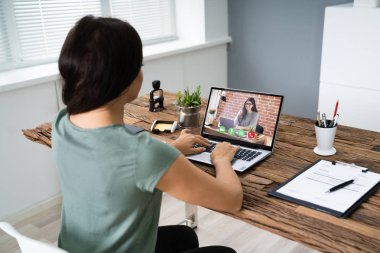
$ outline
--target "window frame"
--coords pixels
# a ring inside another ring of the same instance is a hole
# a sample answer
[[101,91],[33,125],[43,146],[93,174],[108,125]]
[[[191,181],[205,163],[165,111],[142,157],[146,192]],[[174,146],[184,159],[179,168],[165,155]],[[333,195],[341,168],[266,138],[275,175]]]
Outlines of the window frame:
[[[50,57],[46,57],[42,59],[38,59],[32,60],[22,61],[20,56],[21,50],[20,40],[17,34],[17,27],[15,19],[14,10],[12,0],[2,0],[3,4],[5,20],[5,26],[8,37],[8,40],[10,52],[10,61],[6,61],[0,65],[0,72],[2,72],[17,69],[39,65],[52,63],[58,60],[58,56]],[[171,13],[171,25],[173,33],[172,35],[158,38],[159,39],[145,40],[143,42],[143,46],[152,45],[161,43],[165,42],[174,41],[178,39],[176,23],[176,19],[175,0],[166,0],[169,1]],[[104,17],[112,17],[111,12],[111,0],[99,0],[101,7],[101,15]]]

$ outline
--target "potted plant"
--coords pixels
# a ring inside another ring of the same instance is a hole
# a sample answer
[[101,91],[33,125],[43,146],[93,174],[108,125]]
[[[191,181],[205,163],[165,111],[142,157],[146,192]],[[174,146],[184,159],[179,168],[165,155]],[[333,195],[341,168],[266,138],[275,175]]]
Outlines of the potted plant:
[[206,125],[213,125],[215,118],[216,109],[209,109],[208,113],[208,117],[207,120]]
[[178,122],[181,127],[188,128],[199,127],[200,123],[200,118],[201,102],[202,104],[201,97],[201,87],[198,85],[193,93],[190,93],[188,87],[184,92],[178,91],[176,97],[176,105],[178,113]]

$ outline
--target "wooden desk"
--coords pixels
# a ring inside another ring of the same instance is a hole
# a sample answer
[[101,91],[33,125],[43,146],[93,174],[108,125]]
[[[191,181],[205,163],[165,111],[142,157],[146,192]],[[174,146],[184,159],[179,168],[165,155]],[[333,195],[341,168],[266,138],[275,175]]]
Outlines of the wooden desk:
[[[239,174],[244,189],[244,200],[242,210],[231,216],[295,241],[302,243],[323,252],[380,252],[380,191],[375,192],[349,219],[341,219],[291,203],[267,196],[267,192],[321,157],[314,154],[312,150],[316,144],[313,120],[284,115],[281,117],[275,150],[273,155],[252,169]],[[367,167],[376,172],[380,172],[380,133],[362,130],[343,126],[338,126],[334,147],[338,150],[334,156],[325,159],[332,160],[338,160],[356,164]],[[149,112],[148,96],[140,97],[125,107],[125,123],[132,124],[148,130],[152,122],[156,119],[177,120],[175,107],[173,104],[174,94],[165,93],[165,111],[154,113]],[[46,124],[31,130],[25,130],[24,134],[32,140],[50,146],[50,124]],[[179,130],[173,134],[165,133],[153,136],[168,142],[176,139],[179,134]],[[197,166],[209,173],[214,175],[214,169],[206,165],[197,164]]]

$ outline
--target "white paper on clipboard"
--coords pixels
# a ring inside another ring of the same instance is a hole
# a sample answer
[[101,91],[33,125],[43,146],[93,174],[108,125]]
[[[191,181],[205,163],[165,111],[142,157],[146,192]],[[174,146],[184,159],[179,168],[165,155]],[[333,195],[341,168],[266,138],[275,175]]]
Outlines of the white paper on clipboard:
[[[329,161],[321,160],[313,166],[302,173],[282,187],[276,190],[277,192],[285,195],[331,209],[343,213],[347,210],[380,181],[380,174],[369,171],[365,172],[361,172],[368,169],[351,164],[346,164],[338,162],[334,164]],[[353,183],[343,188],[333,192],[328,192],[332,187],[351,179],[355,179]]]

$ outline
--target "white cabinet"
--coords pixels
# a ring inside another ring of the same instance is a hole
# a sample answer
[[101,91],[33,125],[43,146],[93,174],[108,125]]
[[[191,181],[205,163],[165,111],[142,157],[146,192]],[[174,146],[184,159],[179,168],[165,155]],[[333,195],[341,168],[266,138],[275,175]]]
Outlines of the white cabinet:
[[356,8],[349,4],[326,7],[323,40],[321,69],[319,99],[319,110],[326,113],[330,118],[334,110],[336,100],[339,99],[339,104],[340,124],[380,132],[380,8]]

